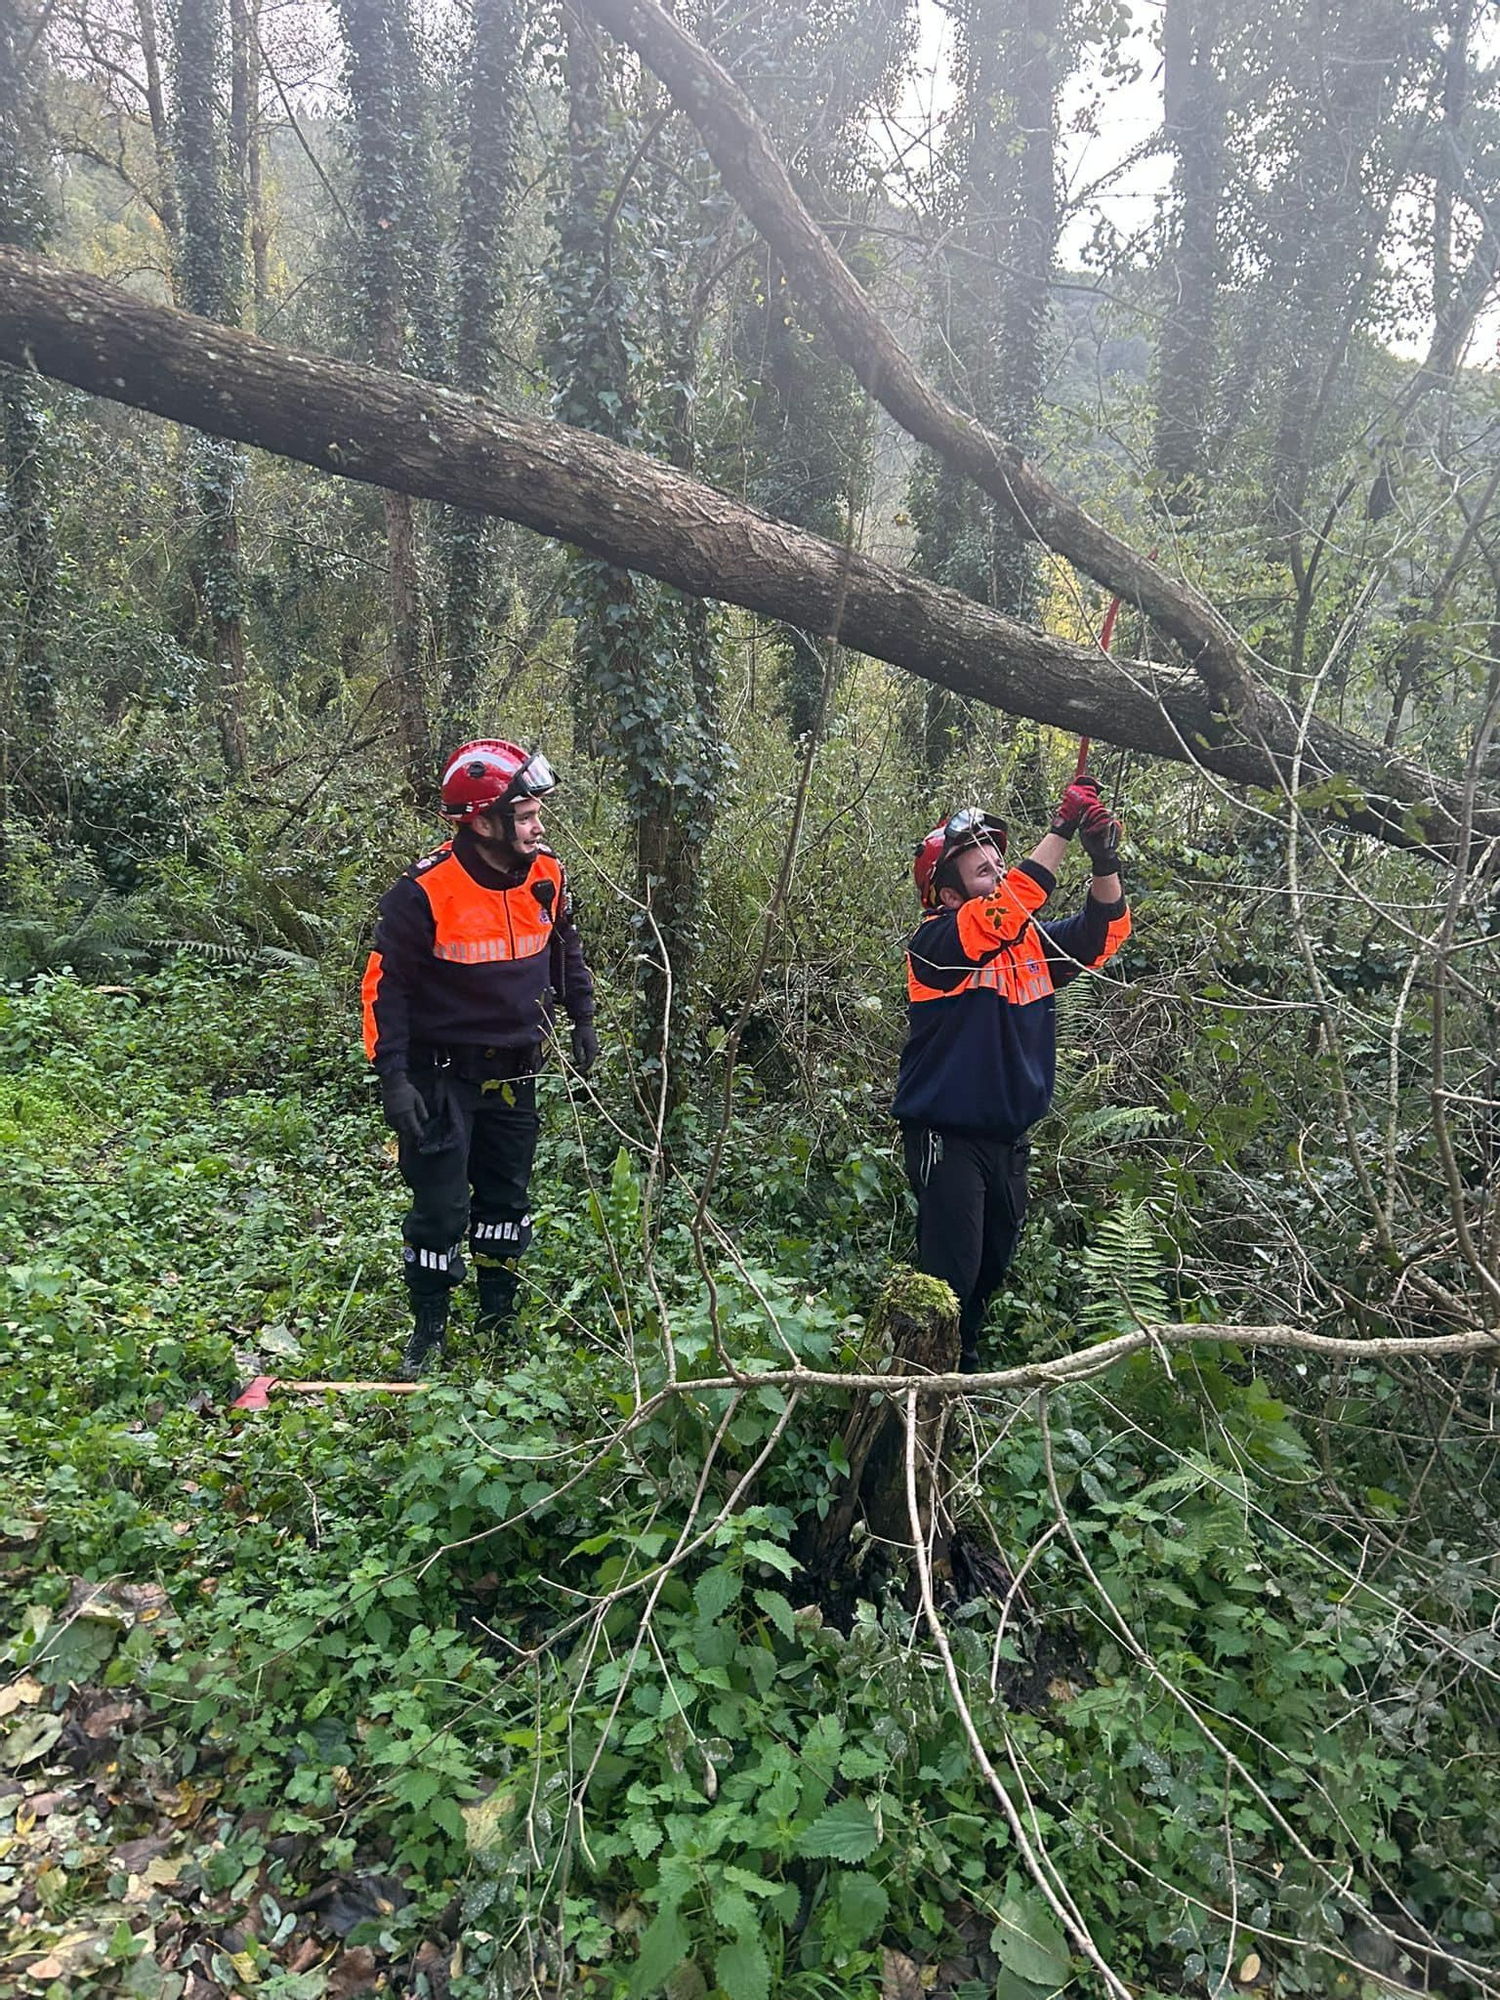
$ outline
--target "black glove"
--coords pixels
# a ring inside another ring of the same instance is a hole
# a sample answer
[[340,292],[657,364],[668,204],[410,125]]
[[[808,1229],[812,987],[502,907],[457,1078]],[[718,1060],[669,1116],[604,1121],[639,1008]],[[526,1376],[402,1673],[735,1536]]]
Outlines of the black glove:
[[386,1122],[396,1133],[401,1141],[413,1148],[420,1147],[430,1115],[426,1104],[406,1074],[402,1072],[382,1076],[381,1083],[383,1114]]
[[1103,803],[1099,801],[1085,813],[1080,823],[1080,843],[1090,859],[1092,872],[1095,877],[1109,876],[1118,872],[1123,829],[1121,823]]
[[573,1022],[571,1042],[573,1064],[582,1076],[587,1077],[597,1060],[599,1053],[599,1043],[592,1016]]

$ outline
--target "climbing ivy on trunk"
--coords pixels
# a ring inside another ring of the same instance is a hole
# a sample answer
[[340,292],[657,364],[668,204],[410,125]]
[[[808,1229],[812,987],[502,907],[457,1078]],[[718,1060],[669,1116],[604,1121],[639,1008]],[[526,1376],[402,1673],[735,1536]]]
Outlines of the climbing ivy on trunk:
[[[221,109],[226,60],[224,15],[218,0],[178,0],[173,25],[174,103],[171,130],[178,222],[173,277],[179,302],[195,314],[231,325],[238,322],[243,286],[243,196],[232,191],[228,134]],[[224,761],[233,774],[242,774],[247,760],[246,678],[243,575],[239,549],[239,507],[247,460],[241,451],[214,438],[198,437],[192,445],[188,481],[196,529],[188,626],[194,646],[211,665],[219,738]]]

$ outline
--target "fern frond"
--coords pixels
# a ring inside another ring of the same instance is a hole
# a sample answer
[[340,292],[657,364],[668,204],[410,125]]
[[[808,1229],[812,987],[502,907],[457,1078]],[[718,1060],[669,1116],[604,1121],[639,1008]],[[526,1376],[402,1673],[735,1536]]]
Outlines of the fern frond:
[[1127,1196],[1101,1218],[1091,1241],[1082,1252],[1086,1299],[1079,1316],[1085,1331],[1102,1337],[1127,1331],[1143,1323],[1161,1321],[1169,1316],[1169,1300],[1158,1279],[1161,1261],[1157,1245],[1157,1223],[1148,1203]]
[[1121,1143],[1157,1134],[1171,1127],[1174,1122],[1174,1114],[1164,1107],[1145,1105],[1107,1105],[1077,1113],[1068,1122],[1066,1144],[1070,1148],[1103,1142]]

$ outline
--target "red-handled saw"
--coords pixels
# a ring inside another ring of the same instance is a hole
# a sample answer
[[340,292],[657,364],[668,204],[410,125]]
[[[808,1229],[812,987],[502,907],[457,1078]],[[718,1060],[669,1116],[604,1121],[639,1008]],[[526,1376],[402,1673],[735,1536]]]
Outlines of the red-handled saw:
[[[1110,652],[1116,623],[1123,599],[1121,594],[1117,594],[1111,599],[1100,631],[1099,644],[1101,650],[1106,656]],[[1082,781],[1086,773],[1087,760],[1091,745],[1091,738],[1085,734],[1080,739],[1077,761],[1073,780],[1075,784]],[[1154,561],[1158,550],[1153,548],[1147,560]]]

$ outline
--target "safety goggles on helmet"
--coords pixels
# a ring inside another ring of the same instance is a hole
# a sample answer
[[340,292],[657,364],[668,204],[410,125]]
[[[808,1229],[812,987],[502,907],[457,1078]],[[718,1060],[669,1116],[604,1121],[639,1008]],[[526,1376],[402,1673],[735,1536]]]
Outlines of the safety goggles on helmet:
[[997,845],[1002,854],[1007,850],[1008,832],[1005,822],[995,815],[970,807],[956,812],[944,823],[944,860],[974,845],[990,841]]
[[985,843],[993,843],[1002,855],[1006,852],[1008,833],[1004,821],[977,808],[962,808],[930,832],[915,850],[913,874],[924,909],[940,908],[938,877],[944,865],[966,850]]
[[443,774],[440,811],[450,820],[465,820],[483,812],[513,806],[524,799],[537,798],[554,789],[558,782],[545,757],[504,739],[483,739],[464,744],[450,758]]
[[538,798],[556,788],[557,780],[543,754],[539,751],[530,754],[526,762],[511,781],[506,794],[505,802],[523,798]]

